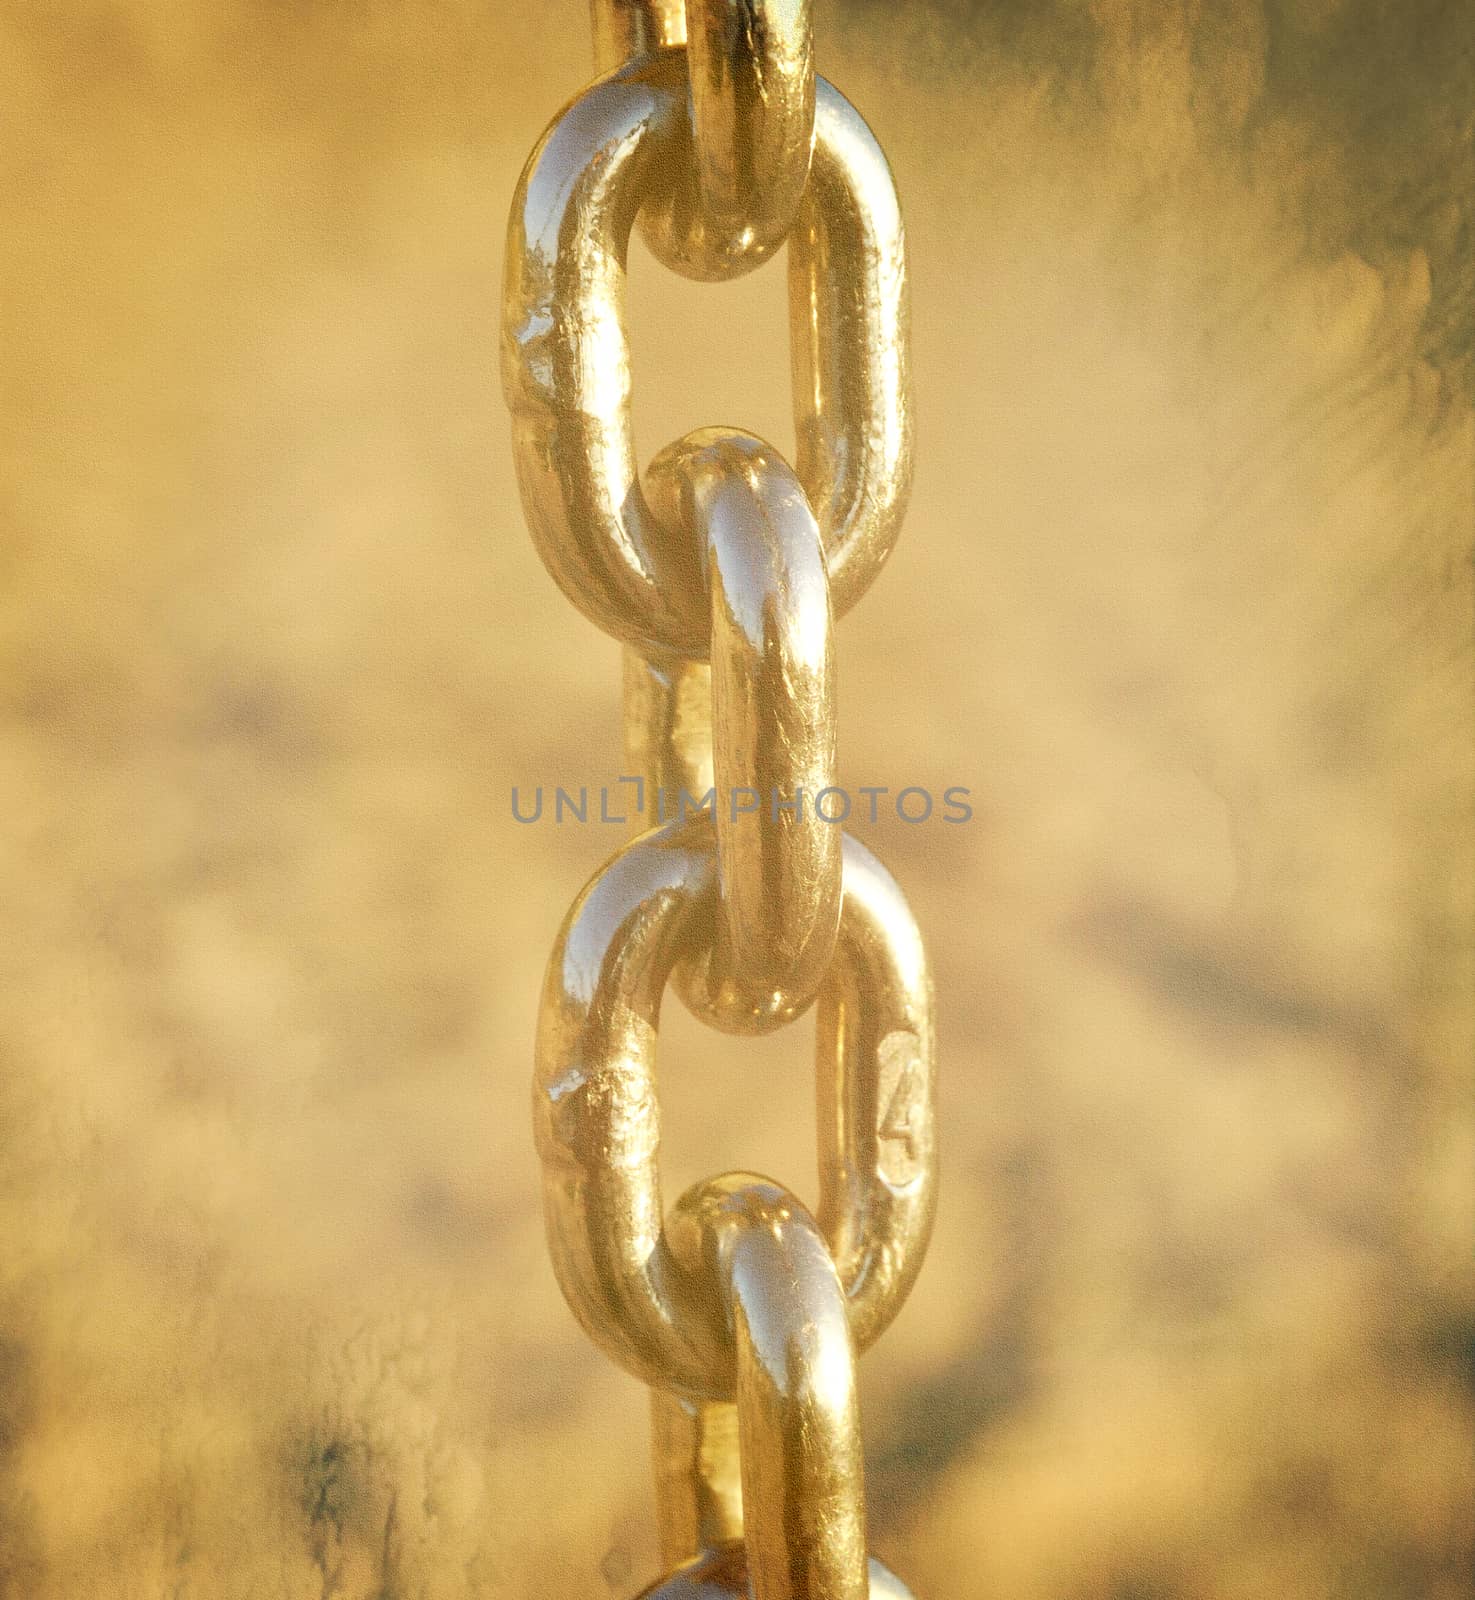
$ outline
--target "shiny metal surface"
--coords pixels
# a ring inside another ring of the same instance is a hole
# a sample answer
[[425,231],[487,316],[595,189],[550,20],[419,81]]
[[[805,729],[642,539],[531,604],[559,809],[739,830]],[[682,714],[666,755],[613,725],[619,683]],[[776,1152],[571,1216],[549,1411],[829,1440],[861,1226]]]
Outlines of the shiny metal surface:
[[909,286],[904,227],[891,170],[867,124],[834,86],[819,78],[816,93],[815,144],[808,191],[789,240],[788,262],[791,364],[798,472],[825,537],[834,615],[845,616],[874,580],[899,535],[911,487],[913,442]]
[[649,469],[650,501],[664,524],[696,532],[711,600],[711,714],[717,868],[722,914],[713,941],[682,965],[681,991],[700,1016],[731,1031],[751,1032],[787,1021],[809,1004],[830,964],[841,906],[841,831],[817,812],[814,798],[833,785],[836,740],[830,608],[824,558],[816,523],[792,469],[763,441],[731,429],[701,429],[666,449]]
[[[745,1548],[740,1543],[708,1552],[641,1593],[640,1600],[737,1600],[750,1594]],[[870,1600],[912,1600],[911,1591],[881,1562],[871,1557],[868,1568]]]
[[[680,159],[686,123],[683,57],[669,51],[633,64],[592,86],[552,123],[527,164],[512,207],[504,295],[501,379],[513,418],[514,454],[523,506],[540,555],[566,594],[601,628],[649,654],[668,649],[699,660],[707,654],[707,611],[695,545],[688,530],[660,529],[638,480],[630,413],[630,354],[623,309],[626,250],[636,215]],[[814,164],[790,239],[791,364],[798,444],[797,472],[824,535],[834,616],[842,616],[870,583],[895,541],[910,485],[911,436],[905,239],[890,170],[863,120],[836,90],[817,80]]]
[[741,1539],[743,1532],[743,1505],[736,1403],[695,1399],[663,1389],[651,1389],[652,1456],[663,1565],[672,1569],[723,1543]]
[[686,0],[591,0],[590,9],[596,62],[601,72],[620,66],[633,57],[647,54],[662,47],[684,45],[686,41]]
[[806,187],[814,136],[815,85],[809,0],[695,0],[687,7],[688,132],[668,180],[641,213],[641,230],[657,257],[674,270],[696,279],[722,280],[748,272],[770,257],[786,239]]
[[864,1351],[883,1333],[905,1301],[923,1261],[933,1225],[938,1182],[937,1065],[932,978],[921,934],[898,884],[877,858],[854,838],[844,839],[844,898],[835,958],[818,998],[815,1045],[819,1173],[818,1217],[846,1289],[856,1350]]
[[[729,1341],[704,1287],[681,1272],[663,1235],[655,1061],[661,996],[676,960],[713,938],[720,909],[710,821],[702,818],[645,835],[624,848],[593,878],[570,911],[550,958],[540,1012],[533,1102],[548,1236],[559,1283],[582,1325],[611,1356],[645,1382],[715,1399],[731,1398]],[[834,960],[820,995],[816,1035],[820,1215],[833,1249],[858,1349],[873,1341],[902,1303],[924,1255],[935,1204],[934,1048],[931,983],[918,931],[895,881],[861,844],[844,839],[844,898]]]
[[744,1174],[730,1174],[696,1186],[678,1201],[669,1226],[670,1245],[692,1278],[710,1284],[732,1336],[747,1566],[753,1600],[862,1600],[868,1592],[863,1460],[853,1345],[843,1290],[819,1226],[796,1198],[768,1180]]
[[708,227],[729,244],[726,260],[746,265],[766,259],[784,241],[806,188],[814,139],[815,86],[811,0],[702,0],[688,11],[688,65],[699,195]]
[[662,48],[685,46],[688,72],[688,125],[680,159],[671,162],[668,181],[643,212],[639,223],[654,253],[669,267],[695,278],[722,279],[746,272],[770,257],[787,236],[805,188],[813,145],[815,94],[810,0],[694,0],[688,5],[667,0],[594,0],[595,56],[602,72]]
[[624,648],[622,694],[625,772],[642,780],[641,807],[631,807],[630,825],[636,835],[658,823],[660,794],[701,796],[714,786],[711,666],[666,651],[647,656],[631,645]]
[[[841,781],[973,784],[972,823],[851,822],[907,891],[937,972],[944,1164],[937,1228],[906,1310],[860,1363],[872,1548],[929,1600],[1470,1600],[1475,1563],[1475,738],[1475,404],[1469,6],[1336,0],[883,6],[816,4],[816,64],[872,121],[901,185],[913,274],[919,459],[907,530],[878,587],[838,625]],[[16,2],[4,8],[3,483],[0,1198],[0,1500],[8,1600],[625,1600],[658,1576],[644,1390],[586,1344],[548,1269],[528,1111],[534,1009],[566,905],[625,829],[512,820],[510,788],[618,778],[618,650],[562,600],[525,534],[495,371],[497,233],[533,139],[590,71],[585,4],[262,4],[260,0]],[[747,421],[792,459],[781,262],[719,290],[672,279],[633,248],[629,289],[640,463],[700,422]],[[667,1198],[731,1166],[782,1177],[813,1209],[812,1020],[753,1043],[700,1028],[668,994],[659,1057]],[[654,326],[669,291],[681,328],[711,309],[720,379]]]
[[[671,1564],[699,1557],[659,1593],[749,1593],[756,1600],[861,1600],[870,1590],[854,1355],[895,1315],[925,1252],[935,1206],[935,1076],[931,981],[912,914],[886,871],[819,808],[836,775],[832,623],[871,581],[894,541],[909,488],[911,438],[905,242],[889,170],[863,121],[813,73],[809,0],[692,0],[683,22],[671,4],[595,0],[596,48],[604,64],[630,58],[557,117],[526,166],[513,208],[505,282],[502,363],[521,498],[541,556],[560,586],[599,625],[624,641],[625,755],[646,788],[640,823],[676,810],[677,821],[635,838],[594,877],[569,913],[549,961],[540,1010],[533,1095],[547,1234],[561,1289],[590,1336],[652,1388],[653,1451],[663,1553]],[[635,468],[622,294],[629,234],[638,217],[659,256],[694,278],[745,272],[790,237],[790,316],[798,472],[764,441],[730,429],[699,429],[658,454],[642,487]],[[822,1223],[771,1181],[733,1175],[693,1189],[663,1225],[655,1057],[661,998],[673,974],[686,1004],[712,1026],[750,1035],[790,1021],[819,994],[816,1090]],[[880,1593],[905,1593],[882,1571]]]

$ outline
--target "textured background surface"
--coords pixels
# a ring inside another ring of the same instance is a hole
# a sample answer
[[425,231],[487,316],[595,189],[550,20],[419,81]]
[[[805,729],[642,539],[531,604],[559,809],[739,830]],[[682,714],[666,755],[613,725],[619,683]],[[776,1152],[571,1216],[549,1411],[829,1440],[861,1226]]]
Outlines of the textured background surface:
[[[820,6],[819,62],[872,119],[896,166],[913,238],[921,467],[910,525],[889,572],[840,632],[845,780],[974,789],[972,826],[864,829],[907,887],[934,949],[942,1006],[946,1193],[933,1258],[909,1309],[864,1367],[875,1542],[927,1600],[1138,1600],[1173,1596],[1452,1600],[1470,1592],[1472,1286],[1470,12],[1455,0],[1003,0],[990,4]],[[535,996],[554,928],[613,831],[513,825],[511,784],[603,782],[618,771],[617,652],[558,597],[521,529],[496,382],[497,289],[505,208],[526,150],[589,63],[584,7],[438,0],[3,0],[0,9],[0,1239],[0,1592],[7,1596],[356,1600],[629,1596],[654,1572],[642,1395],[580,1338],[543,1255],[526,1097]],[[719,419],[790,441],[780,266],[722,290],[672,282],[642,256],[631,279],[642,449]],[[669,1184],[752,1165],[811,1190],[807,1026],[749,1047],[709,1038],[675,1007],[664,1032]]]

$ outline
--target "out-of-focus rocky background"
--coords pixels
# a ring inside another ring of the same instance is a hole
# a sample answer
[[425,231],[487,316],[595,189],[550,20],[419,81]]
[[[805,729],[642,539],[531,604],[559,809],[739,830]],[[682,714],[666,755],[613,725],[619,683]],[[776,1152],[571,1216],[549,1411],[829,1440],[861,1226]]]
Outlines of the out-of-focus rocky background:
[[[928,1600],[1455,1600],[1471,1593],[1472,1280],[1471,27],[1463,0],[1006,0],[898,5],[819,5],[818,60],[871,119],[894,161],[912,231],[921,460],[912,515],[893,564],[839,635],[845,781],[973,789],[971,824],[861,827],[907,887],[936,957],[944,1054],[945,1197],[930,1265],[905,1315],[863,1365],[874,1542]],[[618,651],[564,603],[536,561],[515,501],[496,363],[503,218],[525,152],[590,70],[585,7],[495,0],[3,0],[0,37],[0,1594],[20,1600],[422,1600],[628,1597],[656,1572],[642,1394],[578,1334],[545,1263],[528,1110],[530,1040],[543,958],[568,903],[620,830],[513,823],[511,787],[609,782],[619,773]],[[724,289],[675,282],[641,254],[630,272],[642,450],[715,420],[790,440],[781,265]],[[753,1045],[710,1037],[673,1004],[663,1030],[668,1185],[753,1166],[813,1191],[808,1025]]]

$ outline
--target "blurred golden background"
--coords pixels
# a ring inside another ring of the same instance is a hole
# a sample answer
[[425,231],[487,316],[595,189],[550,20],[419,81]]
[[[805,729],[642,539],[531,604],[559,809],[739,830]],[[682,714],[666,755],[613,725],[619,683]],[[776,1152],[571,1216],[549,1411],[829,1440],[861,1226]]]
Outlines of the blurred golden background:
[[[973,790],[970,825],[860,828],[905,886],[934,952],[944,1056],[942,1217],[920,1288],[862,1370],[874,1544],[926,1600],[1452,1600],[1471,1593],[1474,1135],[1472,1128],[1471,13],[1441,0],[838,0],[817,6],[817,62],[871,120],[895,167],[912,239],[920,471],[907,530],[887,573],[838,634],[843,781]],[[620,772],[619,651],[559,597],[521,526],[496,375],[502,227],[524,155],[591,68],[587,13],[579,0],[0,0],[0,386],[0,964],[0,1594],[22,1600],[625,1598],[656,1574],[643,1395],[578,1333],[546,1265],[528,1109],[531,1035],[543,961],[568,903],[620,830],[513,823],[511,786],[602,784]],[[629,284],[643,453],[706,422],[744,424],[791,449],[782,265],[721,289],[675,281],[638,250]],[[663,1031],[667,1192],[732,1165],[772,1172],[813,1196],[808,1024],[756,1043],[714,1038],[672,1004]]]

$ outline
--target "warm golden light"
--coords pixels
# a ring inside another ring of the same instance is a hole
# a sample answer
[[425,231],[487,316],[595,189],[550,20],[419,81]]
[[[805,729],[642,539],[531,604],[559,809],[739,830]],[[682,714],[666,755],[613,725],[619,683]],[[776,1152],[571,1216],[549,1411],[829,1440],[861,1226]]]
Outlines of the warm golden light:
[[[1472,458],[1468,32],[1460,7],[1431,0],[989,0],[816,3],[814,64],[871,125],[895,172],[910,260],[916,478],[894,553],[834,632],[838,782],[890,791],[853,829],[903,884],[937,980],[941,1190],[927,1266],[894,1326],[860,1361],[871,1545],[922,1600],[1322,1600],[1329,1595],[1462,1600],[1471,1562],[1472,1096]],[[585,0],[266,5],[254,0],[0,0],[5,229],[0,230],[0,965],[0,1591],[30,1600],[161,1596],[626,1600],[660,1575],[645,1392],[584,1338],[549,1268],[527,1106],[539,983],[568,903],[628,830],[553,818],[552,789],[619,783],[622,653],[558,592],[525,531],[498,372],[505,222],[528,150],[593,69]],[[696,426],[747,428],[803,464],[792,421],[785,266],[719,285],[680,280],[636,244],[624,290],[638,464]],[[752,1040],[717,1036],[668,997],[659,1022],[663,1194],[731,1169],[773,1174],[818,1205],[811,1024]],[[902,427],[855,394],[868,446],[896,458]],[[510,791],[544,785],[543,820],[515,821]],[[940,798],[926,824],[896,812],[908,785]],[[969,788],[971,821],[941,821],[948,786]],[[907,1049],[878,1040],[878,1070],[905,1076]],[[812,282],[795,320],[830,316]]]

